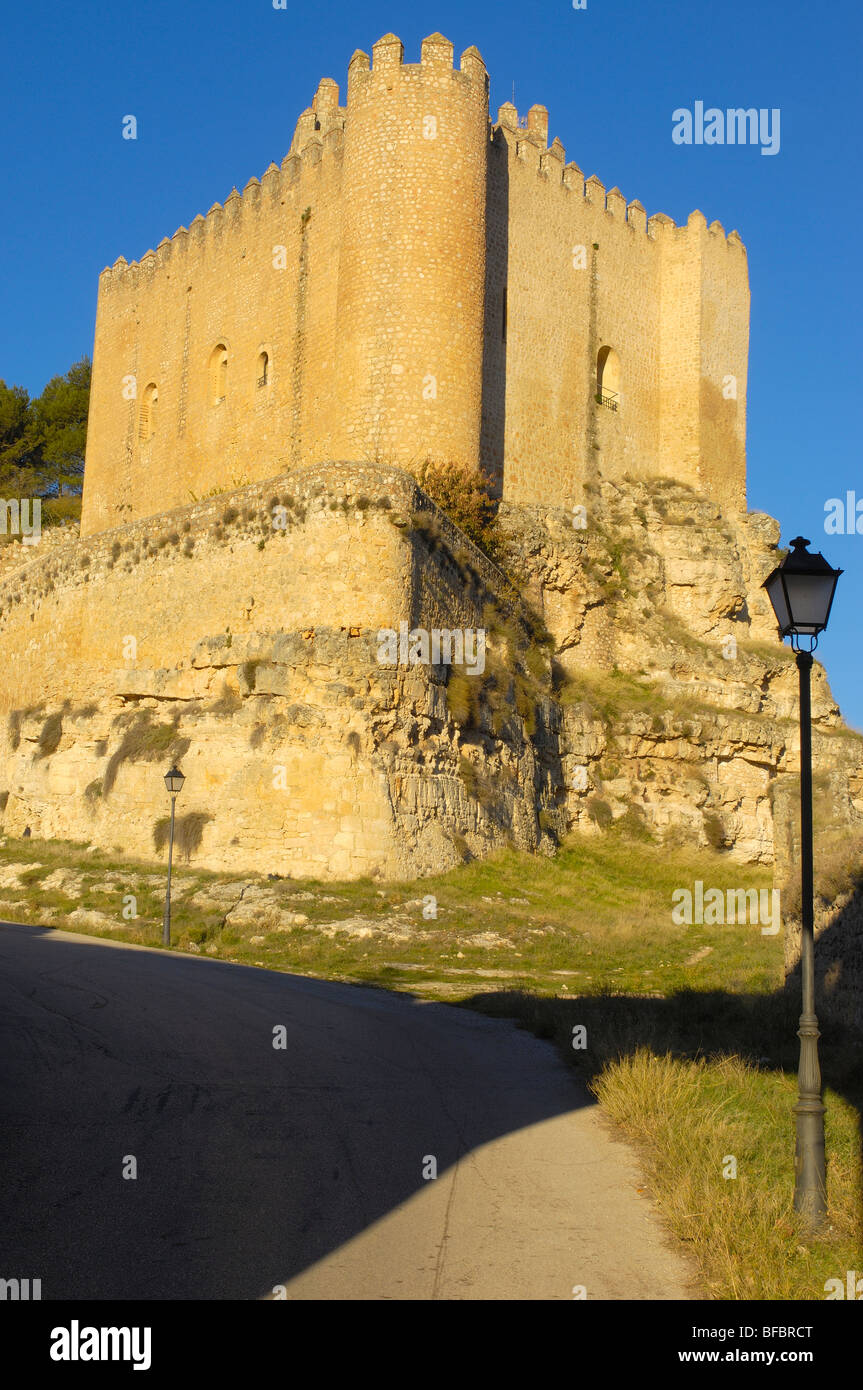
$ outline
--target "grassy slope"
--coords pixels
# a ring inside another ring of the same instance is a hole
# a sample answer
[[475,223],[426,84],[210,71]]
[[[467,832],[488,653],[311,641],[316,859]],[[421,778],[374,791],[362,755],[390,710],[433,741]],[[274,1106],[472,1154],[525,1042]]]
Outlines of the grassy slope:
[[[555,1040],[623,1130],[639,1145],[654,1195],[676,1235],[689,1243],[702,1264],[706,1292],[713,1297],[824,1298],[824,1281],[860,1266],[861,1161],[858,1116],[863,1094],[853,1075],[853,1047],[825,1027],[821,1060],[826,1081],[831,1225],[819,1240],[807,1240],[790,1209],[799,1002],[782,991],[782,936],[763,937],[755,926],[675,926],[671,920],[671,893],[699,878],[709,887],[770,888],[770,870],[735,864],[719,853],[661,850],[613,833],[572,842],[551,861],[511,851],[419,883],[389,885],[258,879],[284,906],[310,919],[286,932],[224,922],[225,908],[192,904],[192,894],[233,880],[180,865],[174,875],[173,939],[179,947],[259,966],[405,990],[519,1020],[538,1034]],[[0,913],[14,920],[55,924],[155,946],[160,942],[164,873],[70,843],[8,840],[0,849],[0,872],[17,863],[20,888],[0,886]],[[43,888],[46,875],[60,867],[80,875],[80,887]],[[69,914],[79,907],[107,915],[111,924],[68,922]],[[136,894],[138,918],[122,919],[124,894]],[[573,1026],[587,1028],[587,1048],[572,1049]],[[723,1177],[731,1155],[737,1160],[737,1178]],[[436,901],[437,919],[423,915],[431,895]]]

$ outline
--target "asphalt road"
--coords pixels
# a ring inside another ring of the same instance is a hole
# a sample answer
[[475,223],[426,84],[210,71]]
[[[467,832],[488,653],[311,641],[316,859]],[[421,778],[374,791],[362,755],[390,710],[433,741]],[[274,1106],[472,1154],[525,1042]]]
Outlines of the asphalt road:
[[[699,1297],[692,1269],[666,1240],[632,1158],[552,1048],[514,1026],[440,1004],[45,930],[0,924],[0,1278],[41,1278],[43,1299],[572,1299],[578,1286],[592,1299]],[[274,1028],[286,1029],[286,1048],[273,1048]]]

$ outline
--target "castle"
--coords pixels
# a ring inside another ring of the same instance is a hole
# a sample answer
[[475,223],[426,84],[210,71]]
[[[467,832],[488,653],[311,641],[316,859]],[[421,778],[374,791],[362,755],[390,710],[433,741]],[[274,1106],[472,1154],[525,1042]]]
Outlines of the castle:
[[[779,524],[745,507],[745,413],[748,316],[747,260],[739,238],[694,212],[680,229],[569,164],[539,105],[522,121],[509,103],[489,125],[487,71],[472,47],[454,68],[452,46],[438,34],[424,40],[419,64],[404,64],[401,43],[390,34],[350,61],[346,106],[328,78],[298,122],[288,158],[132,265],[120,260],[100,277],[81,534],[47,533],[0,571],[0,827],[4,834],[73,839],[150,860],[164,854],[165,767],[179,759],[186,777],[180,811],[181,847],[204,869],[316,878],[418,878],[506,846],[550,853],[572,829],[595,834],[619,818],[660,840],[678,835],[764,864],[794,857],[797,678],[761,584],[776,562]],[[863,759],[815,665],[813,738],[828,812],[844,830],[863,821]],[[444,515],[418,481],[426,458],[484,476],[497,498],[497,566]],[[431,632],[431,658],[401,657],[402,635]],[[457,664],[436,663],[434,632],[451,636]],[[381,662],[381,634],[400,634],[398,660]],[[466,635],[482,633],[482,660],[468,661]]]
[[427,457],[483,472],[495,493],[512,502],[572,506],[590,479],[656,475],[678,478],[732,511],[745,508],[745,419],[749,298],[746,255],[739,237],[693,211],[685,228],[583,175],[556,138],[548,145],[548,112],[535,104],[523,121],[509,102],[489,121],[487,72],[478,50],[469,47],[454,68],[452,43],[435,33],[422,42],[420,63],[404,63],[401,41],[390,33],[350,60],[344,107],[334,80],[322,79],[311,107],[301,114],[286,158],[130,265],[122,257],[100,276],[81,534],[85,535],[155,515],[241,481],[251,483],[332,458],[412,470]]

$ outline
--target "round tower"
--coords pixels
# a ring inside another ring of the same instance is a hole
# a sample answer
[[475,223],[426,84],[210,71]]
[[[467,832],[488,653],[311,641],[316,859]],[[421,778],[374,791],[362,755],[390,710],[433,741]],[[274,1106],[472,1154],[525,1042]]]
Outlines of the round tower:
[[367,54],[356,52],[349,65],[337,309],[337,391],[339,406],[336,457],[392,464],[411,470],[427,457],[479,468],[482,389],[488,81],[483,59],[475,48],[468,49],[454,71],[452,44],[437,33],[423,41],[419,64],[404,64],[402,41],[388,34],[374,45],[371,66]]

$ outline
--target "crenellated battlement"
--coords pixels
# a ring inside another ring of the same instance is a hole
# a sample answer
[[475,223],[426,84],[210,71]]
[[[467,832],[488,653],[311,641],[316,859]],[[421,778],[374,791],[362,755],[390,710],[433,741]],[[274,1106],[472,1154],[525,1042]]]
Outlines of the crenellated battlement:
[[[507,102],[499,107],[496,121],[491,128],[492,142],[497,137],[503,141],[518,165],[530,170],[584,203],[601,209],[621,223],[625,223],[642,234],[656,241],[669,227],[685,232],[687,228],[676,228],[672,219],[663,214],[656,214],[648,221],[643,204],[637,198],[629,204],[617,186],[607,192],[599,177],[592,174],[587,180],[575,162],[567,163],[565,148],[558,136],[548,145],[548,111],[544,106],[534,105],[523,119],[513,103]],[[715,220],[708,230],[736,250],[745,250],[738,233],[732,232],[726,236],[721,223]],[[703,219],[701,212],[689,216],[687,227],[692,224],[692,218]]]
[[187,228],[181,225],[170,237],[163,238],[156,250],[148,249],[140,259],[128,262],[122,256],[100,273],[100,288],[109,289],[113,284],[130,282],[142,268],[151,273],[171,261],[173,257],[187,253],[190,245],[199,246],[207,239],[220,236],[224,230],[239,227],[246,218],[255,216],[267,203],[279,202],[288,196],[300,202],[305,194],[312,196],[314,189],[311,179],[321,177],[317,166],[341,165],[344,144],[344,125],[332,125],[323,136],[316,132],[309,134],[304,143],[283,159],[281,166],[271,163],[259,178],[252,176],[241,192],[234,187],[223,203],[215,201],[205,215],[197,214]]
[[373,45],[371,58],[362,50],[355,50],[348,67],[348,110],[352,92],[358,83],[375,74],[393,76],[400,70],[410,76],[424,75],[439,76],[444,73],[459,75],[485,88],[487,81],[487,71],[480,52],[475,46],[468,47],[461,55],[457,70],[454,64],[454,45],[443,35],[438,32],[426,37],[421,44],[419,63],[404,63],[404,43],[394,34],[390,33],[383,36]]
[[[330,457],[378,460],[411,470],[424,457],[482,471],[511,500],[566,505],[593,476],[673,475],[735,507],[745,496],[745,395],[749,297],[745,249],[738,233],[694,210],[682,225],[583,170],[549,128],[549,109],[535,102],[524,115],[509,101],[490,120],[486,63],[473,45],[457,57],[452,42],[436,31],[422,40],[417,61],[405,61],[404,43],[392,32],[351,55],[344,85],[324,76],[296,121],[285,155],[130,263],[122,256],[101,272],[84,506],[85,533],[175,506],[227,479],[255,478]],[[132,379],[145,395],[118,398],[118,384]]]
[[[274,199],[293,189],[304,167],[311,169],[330,160],[341,160],[352,96],[365,81],[371,81],[376,74],[438,77],[444,73],[460,76],[487,92],[488,76],[482,56],[475,46],[465,50],[455,68],[453,44],[438,32],[422,40],[419,63],[404,63],[404,43],[394,34],[383,35],[372,47],[372,56],[356,49],[348,65],[348,105],[340,106],[340,85],[332,78],[321,78],[311,105],[298,118],[288,152],[280,167],[271,163],[260,179],[253,176],[240,194],[234,188],[223,205],[216,201],[202,219],[205,233],[220,230],[226,208],[239,217],[258,206],[265,181],[267,194]],[[558,136],[548,145],[548,109],[535,103],[522,120],[514,103],[501,104],[490,137],[499,133],[521,165],[584,202],[603,209],[620,222],[656,241],[674,222],[658,213],[648,220],[638,199],[628,204],[616,186],[609,194],[596,174],[586,179],[577,164],[566,161],[566,151]],[[178,247],[170,245],[185,229],[180,227],[171,239],[164,238],[156,253],[149,249],[138,261],[128,262],[122,257],[101,272],[100,281],[107,287],[155,255],[155,263],[146,268],[151,271],[169,260]],[[725,234],[721,222],[711,222],[709,231],[736,251],[746,252],[738,233]],[[296,155],[305,162],[293,164]]]

